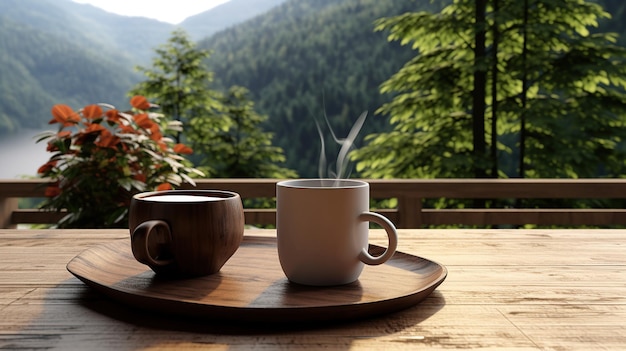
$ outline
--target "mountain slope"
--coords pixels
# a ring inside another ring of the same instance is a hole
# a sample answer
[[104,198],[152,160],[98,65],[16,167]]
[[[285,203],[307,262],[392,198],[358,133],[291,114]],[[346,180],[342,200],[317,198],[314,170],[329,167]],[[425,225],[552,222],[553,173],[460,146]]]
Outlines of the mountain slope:
[[[387,128],[386,119],[373,113],[387,99],[378,92],[379,85],[401,67],[414,54],[410,49],[387,42],[385,33],[373,32],[373,21],[378,18],[424,9],[430,4],[421,5],[411,0],[380,1],[376,0],[291,0],[260,17],[221,32],[198,44],[203,48],[213,50],[214,54],[209,60],[209,67],[215,74],[216,81],[223,86],[240,85],[250,88],[253,99],[262,113],[269,115],[268,128],[275,133],[275,142],[286,150],[288,167],[298,170],[302,177],[316,177],[320,145],[314,119],[321,121],[325,112],[329,116],[331,124],[339,136],[345,137],[358,116],[366,110],[370,115],[360,136]],[[325,130],[327,149],[332,145],[329,131]],[[329,150],[329,158],[337,157],[337,150]]]
[[78,108],[88,103],[105,102],[120,104],[125,100],[124,93],[138,78],[127,67],[113,60],[103,59],[102,54],[49,34],[0,17],[0,45],[2,52],[0,59],[0,132],[12,131],[24,127],[35,128],[40,127],[50,119],[49,109],[56,103],[65,103]]
[[179,25],[186,30],[194,40],[199,40],[210,36],[219,31],[237,24],[245,22],[247,20],[266,12],[272,8],[286,1],[286,0],[231,0],[223,4],[217,6],[208,11],[189,17]]
[[116,47],[117,53],[127,56],[131,61],[132,65],[148,63],[155,47],[164,42],[177,26],[171,24],[147,18],[121,16],[107,12],[88,4],[80,4],[65,0],[57,1],[57,5],[72,16],[79,30],[86,32],[93,42],[101,42],[107,47]]
[[[50,119],[50,108],[56,103],[64,103],[77,108],[89,103],[106,102],[120,106],[127,105],[125,94],[141,77],[132,69],[143,54],[138,53],[149,52],[148,46],[133,50],[129,50],[135,37],[140,37],[135,41],[151,42],[141,33],[149,33],[155,45],[158,40],[165,40],[154,36],[155,28],[143,25],[146,19],[129,19],[124,26],[118,23],[124,17],[110,14],[92,7],[74,3],[67,0],[1,0],[0,5],[0,101],[0,135],[23,127],[40,128]],[[144,26],[141,31],[136,31],[133,37],[123,40],[121,32],[138,26]],[[166,31],[160,34],[166,38]],[[166,24],[161,28],[171,28]]]
[[[126,92],[142,77],[133,70],[136,65],[148,65],[156,47],[165,43],[176,26],[146,18],[119,16],[85,4],[79,4],[69,0],[0,0],[0,135],[23,127],[40,128],[50,119],[49,112],[54,103],[64,103],[76,108],[95,102],[108,102],[121,107],[127,105]],[[265,11],[272,3],[280,0],[244,0],[233,0],[238,7],[248,9],[231,21],[240,21],[257,13]],[[214,18],[210,10],[196,17],[201,23],[203,17]],[[224,16],[237,9],[230,7],[230,12],[220,12]],[[204,36],[198,27],[197,36]]]
[[0,5],[0,17],[19,23],[24,26],[53,35],[60,39],[79,45],[87,50],[109,50],[107,57],[129,63],[134,61],[139,57],[145,58],[153,47],[164,40],[174,27],[173,25],[143,18],[127,17],[112,14],[89,5],[75,3],[70,0],[1,0]]

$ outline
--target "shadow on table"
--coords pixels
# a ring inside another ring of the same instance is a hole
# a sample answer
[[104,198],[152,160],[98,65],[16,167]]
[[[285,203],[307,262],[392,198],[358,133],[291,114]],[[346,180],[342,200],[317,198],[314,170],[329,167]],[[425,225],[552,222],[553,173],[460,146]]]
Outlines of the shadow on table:
[[136,348],[154,346],[172,346],[188,344],[201,344],[220,345],[225,349],[241,349],[248,345],[272,345],[291,344],[302,347],[329,347],[333,349],[350,349],[355,341],[388,336],[416,326],[438,312],[445,304],[445,297],[437,289],[419,304],[398,312],[362,319],[338,322],[290,323],[236,322],[219,322],[153,312],[137,309],[113,300],[72,278],[47,291],[41,314],[17,336],[21,347],[34,347],[45,341],[33,334],[45,332],[47,347],[58,348],[72,347],[83,344],[92,345],[94,349],[108,346],[113,349]]
[[[78,301],[82,306],[112,319],[142,327],[156,329],[197,333],[211,333],[236,335],[243,334],[271,334],[312,330],[361,327],[374,326],[381,323],[385,323],[385,328],[380,328],[381,335],[395,333],[420,323],[429,318],[440,310],[445,304],[445,297],[437,290],[420,303],[401,311],[354,320],[299,322],[268,322],[214,321],[198,318],[156,313],[140,309],[136,309],[112,300],[86,287],[85,288]],[[393,319],[393,323],[388,322]]]

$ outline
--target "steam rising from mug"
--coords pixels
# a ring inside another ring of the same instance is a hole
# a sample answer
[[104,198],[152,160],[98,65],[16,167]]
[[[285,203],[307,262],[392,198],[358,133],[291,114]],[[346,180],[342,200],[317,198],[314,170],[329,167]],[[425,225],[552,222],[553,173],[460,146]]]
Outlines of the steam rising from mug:
[[[367,116],[367,111],[364,111],[359,117],[351,129],[347,137],[342,139],[339,139],[334,132],[326,115],[324,112],[324,119],[329,129],[334,142],[341,146],[340,150],[338,154],[334,171],[332,170],[330,165],[327,164],[325,143],[322,129],[317,119],[314,120],[317,128],[321,143],[320,155],[318,169],[318,175],[320,179],[327,178],[342,179],[349,178],[351,171],[349,167],[348,155],[349,151],[353,149],[355,140],[363,125]],[[326,176],[325,172],[328,172]]]

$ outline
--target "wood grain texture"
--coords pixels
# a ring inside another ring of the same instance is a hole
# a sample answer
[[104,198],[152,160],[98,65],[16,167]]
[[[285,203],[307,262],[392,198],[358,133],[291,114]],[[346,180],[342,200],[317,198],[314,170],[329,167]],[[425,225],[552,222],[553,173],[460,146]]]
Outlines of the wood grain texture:
[[[333,321],[362,318],[394,312],[415,305],[429,295],[445,278],[447,271],[441,265],[425,259],[399,252],[385,264],[373,267],[367,266],[356,283],[333,287],[311,287],[290,283],[283,274],[277,256],[275,239],[248,236],[235,254],[217,274],[191,279],[164,279],[157,276],[145,266],[136,261],[129,249],[129,243],[125,240],[103,245],[87,250],[70,261],[67,269],[90,286],[128,305],[150,310],[220,321],[294,322]],[[385,251],[380,247],[372,247],[376,251]]]
[[[196,349],[223,350],[287,350],[292,349],[363,350],[471,349],[542,350],[625,350],[626,343],[626,230],[582,230],[400,230],[399,251],[428,258],[446,265],[449,274],[444,283],[418,305],[392,314],[342,323],[318,323],[310,325],[276,325],[259,322],[246,324],[213,322],[177,317],[130,308],[88,287],[66,270],[67,262],[85,250],[128,238],[128,230],[0,230],[0,349],[112,350],[173,350]],[[248,230],[245,234],[271,238],[276,234],[272,231]],[[382,232],[372,231],[372,243],[384,245],[386,240]]]
[[[151,192],[134,195],[129,208],[129,230],[131,234],[132,252],[137,260],[148,265],[156,272],[169,275],[200,276],[217,272],[238,248],[243,238],[245,224],[242,201],[238,193],[208,190],[172,190],[170,191]],[[191,202],[171,200],[181,196],[186,196],[190,199],[197,199]],[[196,201],[201,198],[214,199],[210,201]]]

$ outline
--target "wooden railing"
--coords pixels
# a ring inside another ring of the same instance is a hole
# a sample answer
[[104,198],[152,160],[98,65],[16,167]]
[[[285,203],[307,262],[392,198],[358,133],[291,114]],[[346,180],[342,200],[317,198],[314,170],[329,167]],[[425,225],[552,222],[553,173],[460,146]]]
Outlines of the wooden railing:
[[[588,225],[614,226],[626,225],[626,208],[599,208],[583,209],[561,208],[486,208],[443,209],[423,208],[424,199],[442,198],[457,199],[626,199],[626,179],[390,179],[388,180],[367,180],[370,184],[371,198],[376,199],[397,198],[397,207],[393,209],[381,209],[376,211],[384,214],[400,228],[418,228],[430,225],[468,225],[477,226],[530,224],[575,226]],[[22,224],[48,224],[55,223],[64,215],[61,213],[41,211],[36,209],[18,209],[18,198],[43,198],[46,182],[39,180],[0,180],[0,228],[10,228]],[[197,181],[197,189],[218,189],[235,191],[245,199],[275,197],[276,179],[203,179]],[[275,209],[263,209],[245,208],[245,215],[247,224],[275,224]]]

